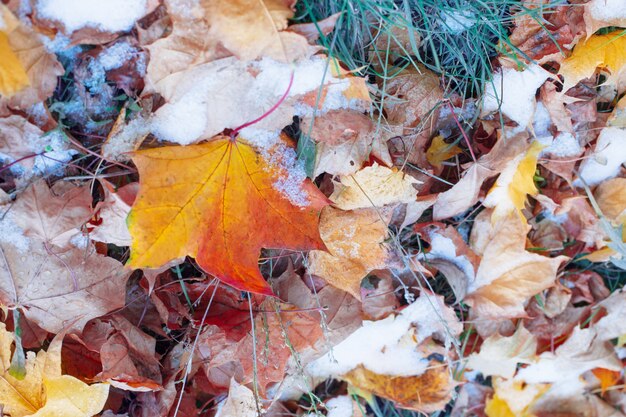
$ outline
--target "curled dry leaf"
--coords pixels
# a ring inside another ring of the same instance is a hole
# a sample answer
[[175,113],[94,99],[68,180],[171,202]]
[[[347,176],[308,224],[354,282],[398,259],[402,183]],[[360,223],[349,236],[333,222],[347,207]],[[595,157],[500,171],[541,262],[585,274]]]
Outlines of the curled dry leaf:
[[386,164],[391,165],[391,161],[385,140],[381,138],[382,132],[377,131],[370,117],[360,112],[342,109],[343,110],[333,110],[321,115],[304,118],[301,122],[300,128],[303,133],[310,136],[316,143],[316,154],[314,173],[314,178],[325,172],[334,175],[348,175],[357,172],[365,162],[369,159],[370,155],[377,158]]
[[525,250],[526,235],[528,228],[517,213],[511,212],[508,216],[496,222],[490,232],[475,279],[470,286],[465,300],[472,308],[472,315],[480,320],[513,318],[524,315],[524,302],[534,295],[555,284],[558,267],[568,258],[564,256],[550,258],[529,252]]
[[477,162],[472,164],[465,172],[464,176],[450,189],[439,195],[433,207],[433,220],[442,220],[463,213],[477,202],[483,182],[499,173],[506,167],[508,162],[512,160],[528,149],[527,139],[527,135],[523,133],[507,139],[500,138],[494,147],[488,154],[481,157]]
[[132,238],[130,234],[126,220],[139,189],[139,183],[133,183],[125,185],[115,192],[109,182],[102,182],[105,189],[105,199],[97,205],[98,215],[100,222],[89,235],[91,239],[96,241],[114,244],[118,246],[130,246],[132,242]]
[[382,214],[379,210],[373,208],[350,211],[343,211],[328,207],[322,210],[319,228],[320,234],[329,252],[317,250],[309,252],[309,273],[320,276],[332,285],[349,293],[360,300],[360,288],[361,280],[371,271],[384,268],[389,264],[390,254],[384,243],[387,236],[387,224],[389,215]]
[[26,372],[24,379],[18,379],[10,374],[9,369],[11,362],[11,347],[15,339],[14,333],[6,331],[5,323],[0,323],[0,403],[3,407],[3,412],[13,417],[39,416],[90,417],[102,411],[109,394],[109,386],[105,384],[95,384],[89,385],[71,376],[61,374],[61,350],[62,336],[55,339],[49,347],[47,352],[42,350],[37,353],[27,352],[25,368]]
[[322,249],[324,245],[318,234],[319,211],[329,203],[308,179],[294,185],[300,206],[295,204],[274,185],[288,174],[272,165],[245,142],[220,136],[205,144],[182,147],[165,147],[138,152],[133,159],[138,168],[140,176],[140,190],[128,218],[129,229],[133,240],[128,265],[135,268],[158,268],[171,261],[188,255],[193,256],[204,270],[236,288],[257,293],[271,295],[272,291],[258,269],[258,260],[261,248],[286,248],[295,250]]
[[587,38],[591,37],[595,33],[600,29],[613,26],[616,27],[622,27],[626,26],[626,10],[623,3],[619,0],[592,0],[584,4],[584,11],[583,15],[586,28]]
[[351,210],[363,208],[380,208],[387,205],[406,203],[415,203],[417,195],[417,191],[413,184],[419,184],[418,180],[407,174],[394,168],[392,169],[374,163],[372,166],[366,167],[351,175],[341,176],[338,182],[334,183],[334,190],[330,198],[335,206],[343,210]]

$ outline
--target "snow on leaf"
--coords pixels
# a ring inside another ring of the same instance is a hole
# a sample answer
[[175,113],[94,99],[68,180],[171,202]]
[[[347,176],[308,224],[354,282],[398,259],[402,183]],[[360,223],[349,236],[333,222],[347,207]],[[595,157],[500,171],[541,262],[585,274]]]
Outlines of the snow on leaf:
[[382,214],[376,208],[367,208],[350,211],[342,211],[328,206],[322,212],[319,229],[321,237],[329,252],[318,250],[309,252],[309,272],[325,279],[332,285],[349,293],[360,300],[360,288],[361,280],[372,270],[385,268],[390,262],[390,253],[384,242],[387,236],[387,215]]
[[411,176],[395,169],[391,169],[374,163],[372,166],[366,167],[351,175],[341,176],[339,181],[335,183],[333,194],[329,197],[336,207],[346,210],[352,210],[362,208],[381,207],[388,205],[403,203],[411,203],[416,201],[417,191],[413,184],[421,183]]
[[246,142],[221,136],[203,144],[184,147],[164,147],[137,152],[133,159],[138,168],[140,176],[140,190],[128,218],[129,229],[133,240],[128,265],[134,268],[157,268],[171,261],[188,255],[195,257],[198,263],[206,272],[239,289],[268,295],[273,293],[257,267],[261,248],[283,248],[295,250],[320,249],[324,247],[317,230],[319,212],[328,202],[308,179],[300,183],[298,191],[304,194],[304,207],[296,206],[284,195],[275,188],[274,183],[289,174],[276,166],[272,166]]
[[89,385],[69,375],[61,375],[61,348],[62,338],[56,338],[49,347],[47,352],[42,350],[37,353],[27,352],[25,378],[20,380],[14,378],[8,371],[11,360],[11,347],[15,338],[13,333],[7,331],[4,323],[0,323],[0,403],[4,406],[2,411],[13,417],[39,416],[44,417],[62,416],[67,417],[90,417],[100,412],[104,406],[108,396],[109,386],[105,384],[95,384]]

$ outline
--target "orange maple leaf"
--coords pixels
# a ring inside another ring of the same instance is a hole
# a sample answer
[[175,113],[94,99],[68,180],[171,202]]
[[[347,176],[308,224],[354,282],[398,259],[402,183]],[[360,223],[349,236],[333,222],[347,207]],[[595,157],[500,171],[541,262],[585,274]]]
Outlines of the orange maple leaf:
[[258,260],[261,248],[283,248],[295,250],[325,249],[318,232],[319,212],[328,202],[321,192],[308,179],[301,184],[308,204],[301,208],[293,203],[273,185],[287,174],[283,168],[270,164],[247,143],[241,139],[233,140],[225,136],[219,136],[208,142],[191,146],[164,147],[137,152],[133,158],[140,175],[140,190],[127,220],[132,239],[131,256],[127,265],[136,268],[157,268],[175,259],[191,255],[205,271],[237,289],[268,295],[274,295],[258,269]]

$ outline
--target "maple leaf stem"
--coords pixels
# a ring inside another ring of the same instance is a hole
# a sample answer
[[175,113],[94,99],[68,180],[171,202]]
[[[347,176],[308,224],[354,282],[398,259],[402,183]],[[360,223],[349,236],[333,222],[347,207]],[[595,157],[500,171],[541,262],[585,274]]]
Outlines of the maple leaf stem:
[[294,72],[292,69],[291,73],[289,83],[286,90],[280,99],[267,111],[257,118],[249,122],[243,124],[233,130],[230,135],[232,140],[233,139],[238,136],[239,132],[243,129],[257,123],[267,117],[272,113],[284,102],[288,95],[292,87],[294,79]]

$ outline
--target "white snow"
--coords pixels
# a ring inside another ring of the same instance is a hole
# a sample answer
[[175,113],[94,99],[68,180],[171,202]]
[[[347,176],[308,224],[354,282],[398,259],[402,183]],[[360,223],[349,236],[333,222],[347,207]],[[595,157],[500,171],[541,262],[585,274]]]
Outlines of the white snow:
[[452,34],[458,34],[474,26],[477,22],[477,17],[470,10],[450,9],[444,9],[441,13],[442,21],[444,28]]
[[533,119],[536,103],[535,97],[537,89],[551,76],[549,72],[545,70],[536,64],[532,64],[522,71],[516,71],[515,69],[507,68],[500,72],[495,73],[491,82],[487,84],[483,104],[482,115],[500,110],[505,115],[518,124],[518,128],[512,129],[516,132],[525,130]]
[[533,119],[533,133],[538,139],[546,137],[553,137],[548,129],[552,124],[552,120],[548,111],[544,104],[541,101],[537,102]]
[[0,243],[9,244],[13,246],[21,253],[26,253],[30,247],[30,240],[25,236],[23,231],[13,220],[10,212],[8,213],[4,212],[0,213],[0,236]]
[[3,15],[0,12],[0,30],[4,30],[6,26],[6,23],[5,23]]
[[105,49],[98,55],[98,61],[105,71],[109,71],[121,67],[126,62],[134,57],[139,51],[127,42],[119,42]]
[[353,417],[353,401],[351,397],[346,395],[341,395],[343,396],[338,396],[327,401],[325,404],[328,411],[325,417]]
[[36,9],[40,17],[58,21],[64,24],[67,33],[71,33],[82,28],[91,27],[107,32],[129,31],[137,20],[144,16],[147,10],[147,0],[37,0]]
[[33,149],[35,153],[42,152],[44,154],[36,156],[33,171],[36,175],[57,175],[61,173],[65,166],[78,152],[74,149],[70,149],[68,142],[63,132],[59,130],[53,130],[32,141]]
[[71,43],[71,39],[63,33],[59,32],[52,38],[42,34],[39,34],[39,38],[42,42],[48,52],[57,54],[65,51],[70,48]]
[[[588,12],[591,18],[597,20],[607,22],[616,22],[622,19],[626,18],[626,2],[623,0],[592,0],[585,5]],[[592,34],[588,34],[589,37]]]
[[560,132],[553,139],[552,136],[536,138],[540,143],[546,146],[540,153],[541,157],[546,156],[558,158],[578,157],[584,150],[580,145],[578,139],[570,133],[566,132]]
[[460,334],[462,327],[451,309],[443,305],[440,298],[424,294],[394,317],[390,316],[382,320],[374,321],[364,321],[363,325],[342,342],[335,346],[330,352],[308,365],[306,369],[307,373],[313,377],[326,378],[344,374],[360,365],[377,374],[397,376],[420,376],[426,369],[429,362],[415,347],[435,333],[446,339],[450,335]]
[[[621,165],[626,163],[626,130],[616,127],[606,127],[601,132],[597,140],[594,153],[581,164],[580,173],[580,177],[590,186],[594,186],[607,179],[613,178],[619,173]],[[582,187],[582,182],[578,178],[574,183],[575,186]]]
[[419,258],[428,261],[429,258],[443,260],[450,262],[462,271],[469,281],[473,280],[475,276],[474,267],[466,256],[458,256],[456,253],[456,246],[452,240],[436,232],[432,232],[428,235],[431,241],[431,247],[429,252],[425,254],[420,254]]

